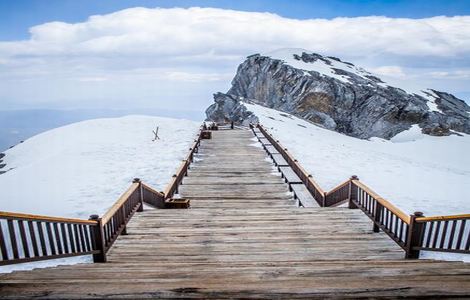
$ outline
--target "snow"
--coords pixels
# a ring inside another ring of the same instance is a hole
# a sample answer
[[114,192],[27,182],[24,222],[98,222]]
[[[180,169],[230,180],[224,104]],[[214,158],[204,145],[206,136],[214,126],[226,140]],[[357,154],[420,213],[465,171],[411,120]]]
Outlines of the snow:
[[307,71],[315,71],[325,76],[334,78],[346,83],[350,83],[348,76],[335,74],[334,69],[340,69],[354,74],[367,80],[371,80],[364,76],[373,75],[361,68],[342,62],[327,57],[323,57],[324,60],[317,60],[313,62],[304,62],[294,58],[294,54],[301,56],[303,52],[312,53],[312,51],[298,48],[284,48],[263,54],[261,55],[281,60],[287,64],[295,68]]
[[436,101],[439,97],[430,89],[426,89],[428,90],[421,90],[413,92],[415,94],[421,96],[429,101],[426,103],[429,109],[429,111],[442,113],[442,112],[438,107]]
[[[63,217],[70,217],[86,219],[92,214],[102,215],[130,185],[133,178],[137,177],[158,190],[162,190],[186,154],[201,124],[193,121],[147,116],[126,116],[128,117],[89,120],[54,129],[35,136],[7,151],[4,161],[12,170],[0,176],[1,210],[6,211]],[[0,272],[10,271],[14,269],[54,265],[60,263],[75,263],[89,260],[89,258],[80,257],[71,259],[46,261],[0,268]],[[152,131],[159,125],[159,140],[153,142],[154,135]]]
[[[421,210],[426,216],[460,214],[470,212],[470,158],[470,135],[461,136],[435,137],[422,134],[418,126],[414,126],[409,130],[399,134],[389,141],[377,138],[362,140],[327,130],[295,117],[257,105],[245,104],[248,109],[256,114],[261,122],[299,161],[313,176],[323,189],[328,191],[352,175],[358,175],[361,181],[408,214]],[[459,257],[445,254],[449,259],[460,259]],[[425,256],[432,257],[432,253]]]

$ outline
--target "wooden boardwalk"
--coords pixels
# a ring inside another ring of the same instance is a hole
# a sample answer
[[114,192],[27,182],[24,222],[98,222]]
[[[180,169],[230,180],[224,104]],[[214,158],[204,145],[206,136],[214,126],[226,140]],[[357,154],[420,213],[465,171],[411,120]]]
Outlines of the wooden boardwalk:
[[188,210],[164,209],[148,209],[135,215],[128,225],[128,235],[120,236],[108,254],[108,263],[66,266],[0,275],[0,298],[153,298],[158,297],[247,298],[312,298],[425,297],[449,296],[464,297],[470,295],[470,265],[462,263],[425,260],[405,260],[403,251],[383,233],[373,233],[371,221],[360,211],[344,208],[299,208],[287,186],[248,130],[213,131],[213,139],[203,141],[195,162],[180,188],[181,196],[190,199],[192,208]]

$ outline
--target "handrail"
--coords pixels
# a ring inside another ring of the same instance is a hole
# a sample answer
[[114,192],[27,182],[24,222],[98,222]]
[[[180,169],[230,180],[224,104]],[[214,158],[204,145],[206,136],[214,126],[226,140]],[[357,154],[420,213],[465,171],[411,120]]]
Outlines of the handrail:
[[408,224],[410,223],[410,217],[397,207],[388,201],[381,197],[371,189],[367,186],[358,180],[352,180],[353,184],[354,184],[363,190],[371,196],[375,198],[377,202],[378,202],[383,206],[392,212],[397,216]]
[[278,140],[275,140],[272,134],[268,133],[266,129],[262,125],[258,124],[257,126],[264,136],[267,138],[280,154],[281,154],[304,184],[309,192],[312,194],[313,198],[317,201],[320,206],[323,206],[325,199],[325,193],[323,189],[314,181],[312,176],[303,168],[293,156],[289,153],[287,149],[280,144]]
[[[45,216],[28,214],[0,212],[0,265],[5,265],[37,261],[56,258],[62,258],[83,255],[98,254],[100,251],[93,242],[93,232],[99,227],[99,223],[94,220],[86,220]],[[4,231],[2,226],[6,226]]]
[[457,215],[441,216],[417,217],[416,220],[417,222],[421,222],[438,221],[453,220],[470,219],[470,214],[461,214]]
[[412,215],[408,215],[390,202],[383,198],[354,176],[338,185],[328,192],[324,192],[313,179],[300,165],[294,157],[261,124],[255,125],[285,159],[292,169],[299,177],[320,206],[325,207],[336,206],[349,201],[349,208],[360,208],[373,222],[373,231],[377,232],[381,229],[406,251],[406,258],[418,258],[420,250],[463,253],[470,254],[470,214],[424,217],[419,211]]
[[198,152],[199,147],[202,137],[202,133],[204,130],[204,126],[201,126],[199,131],[192,145],[189,149],[189,152],[183,160],[177,169],[176,173],[172,177],[172,178],[165,188],[163,192],[165,200],[172,198],[174,194],[178,193],[178,187],[181,183],[185,175],[187,175],[189,167],[193,160],[194,154]]
[[72,218],[53,217],[49,216],[29,214],[18,213],[10,212],[0,211],[0,219],[13,220],[31,220],[45,222],[56,222],[76,224],[82,224],[93,225],[97,223],[97,221]]
[[103,223],[107,223],[113,216],[122,206],[135,191],[139,186],[139,182],[137,181],[131,184],[131,185],[118,199],[108,210],[101,218]]

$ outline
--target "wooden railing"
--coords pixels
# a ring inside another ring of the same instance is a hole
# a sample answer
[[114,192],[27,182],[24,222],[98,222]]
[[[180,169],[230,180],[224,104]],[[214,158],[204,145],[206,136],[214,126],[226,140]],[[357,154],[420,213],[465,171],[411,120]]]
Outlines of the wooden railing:
[[470,214],[465,214],[461,215],[426,217],[417,215],[413,221],[418,231],[415,244],[411,245],[411,251],[427,250],[460,253],[470,253]]
[[165,195],[165,199],[169,199],[173,197],[175,193],[178,193],[178,186],[182,183],[183,179],[187,174],[190,167],[190,165],[193,161],[194,154],[198,152],[200,142],[203,137],[202,133],[204,130],[202,126],[193,143],[189,149],[189,152],[178,168],[176,172],[172,177],[170,182],[162,193]]
[[275,148],[284,158],[292,169],[301,180],[317,202],[320,206],[324,206],[325,197],[325,193],[321,187],[314,181],[312,175],[308,174],[293,156],[289,153],[287,148],[283,147],[278,140],[275,140],[273,136],[261,125],[258,124],[257,127]]
[[126,225],[135,213],[143,210],[144,203],[157,208],[189,208],[189,200],[179,201],[171,199],[178,190],[179,185],[187,173],[194,156],[198,149],[202,135],[203,130],[202,126],[187,155],[163,192],[156,191],[136,177],[131,185],[103,216],[91,215],[89,220],[62,218],[5,212],[0,212],[0,265],[12,264],[83,255],[93,255],[94,262],[106,262],[106,254],[119,236],[127,234]]
[[359,208],[373,221],[373,232],[383,231],[401,247],[405,250],[407,258],[418,258],[420,250],[462,253],[470,254],[470,214],[447,216],[426,217],[420,212],[416,212],[412,215],[408,215],[380,196],[367,186],[361,182],[357,176],[353,176],[328,192],[323,191],[308,173],[302,168],[298,162],[261,124],[255,125],[285,159],[304,184],[320,206],[325,207],[337,206],[348,202],[348,208]]
[[1,256],[0,265],[14,264],[18,263],[35,261],[47,259],[68,257],[82,255],[98,254],[100,250],[94,242],[93,234],[99,226],[97,220],[86,220],[66,218],[57,218],[45,216],[13,213],[0,212],[0,248]]

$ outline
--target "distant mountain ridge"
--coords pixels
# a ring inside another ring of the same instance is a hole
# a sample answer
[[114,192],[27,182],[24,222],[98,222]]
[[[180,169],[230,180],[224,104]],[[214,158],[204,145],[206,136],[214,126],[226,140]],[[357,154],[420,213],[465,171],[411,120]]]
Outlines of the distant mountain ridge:
[[257,118],[245,109],[240,101],[247,101],[292,114],[335,131],[359,138],[379,137],[389,139],[401,132],[409,129],[417,123],[425,134],[440,136],[462,133],[470,134],[470,107],[463,101],[450,94],[430,89],[416,92],[408,92],[400,88],[388,85],[378,77],[355,65],[335,57],[325,56],[299,49],[288,49],[264,55],[256,54],[250,56],[239,66],[228,93],[218,93],[214,95],[215,102],[206,110],[208,120],[221,121],[232,120],[236,122],[249,122]]

